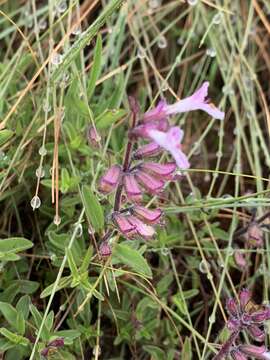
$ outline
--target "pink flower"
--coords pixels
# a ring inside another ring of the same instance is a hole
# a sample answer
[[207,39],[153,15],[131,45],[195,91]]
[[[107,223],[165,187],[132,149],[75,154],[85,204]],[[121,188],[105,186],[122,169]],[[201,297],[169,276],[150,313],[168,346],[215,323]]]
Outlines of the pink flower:
[[161,148],[157,143],[153,142],[152,142],[145,145],[139,147],[136,151],[133,156],[133,158],[137,160],[145,157],[149,157],[158,155],[161,151]]
[[149,138],[149,130],[153,130],[166,131],[168,130],[169,126],[168,120],[165,118],[160,118],[162,119],[158,119],[146,122],[147,123],[142,123],[137,126],[130,132],[130,136],[133,137]]
[[136,217],[131,215],[132,216],[128,216],[128,220],[136,229],[137,234],[146,239],[152,238],[155,234],[155,231],[153,227],[145,224],[141,220]]
[[125,174],[123,182],[124,182],[124,186],[126,194],[129,200],[136,203],[140,203],[142,200],[142,192],[135,178],[135,175],[130,173],[131,174]]
[[151,226],[146,224],[142,221],[133,215],[130,215],[130,213],[123,213],[115,212],[112,217],[115,224],[119,231],[128,238],[132,238],[136,235],[138,235],[146,239],[152,238],[155,234],[155,229]]
[[137,170],[135,174],[136,178],[145,189],[152,194],[158,194],[162,190],[164,186],[164,182],[162,180],[158,179],[143,171],[139,170]]
[[107,194],[115,190],[121,178],[122,172],[122,170],[120,166],[118,165],[113,165],[113,166],[109,168],[106,172],[100,179],[98,188],[100,192]]
[[233,360],[248,360],[248,359],[240,350],[236,348],[237,349],[233,349],[230,353],[231,356]]
[[167,116],[166,111],[167,105],[165,101],[164,100],[160,100],[155,108],[150,110],[145,113],[142,119],[143,122],[147,122],[155,120],[160,120],[165,118],[165,120]]
[[111,247],[107,241],[103,241],[100,245],[99,250],[101,256],[104,257],[110,256],[112,252]]
[[140,206],[134,206],[131,211],[131,212],[143,221],[149,224],[156,224],[160,222],[160,219],[162,215],[163,214],[161,210],[157,208],[158,209],[150,209]]
[[211,116],[216,119],[224,120],[225,113],[221,111],[212,104],[209,103],[206,98],[208,93],[209,82],[204,82],[200,88],[192,95],[171,105],[167,105],[163,106],[162,110],[166,115],[170,115],[178,113],[186,112],[196,110],[202,110],[206,112]]
[[240,351],[246,355],[254,357],[256,359],[270,359],[270,352],[268,352],[265,346],[246,345],[240,345],[239,348]]
[[182,169],[186,169],[190,167],[189,161],[188,160],[186,156],[182,151],[181,148],[181,144],[180,144],[182,140],[184,132],[178,127],[171,127],[167,132],[163,132],[156,130],[152,129],[148,131],[149,137],[159,145],[171,153],[171,154],[175,160],[178,167]]
[[175,162],[162,164],[153,162],[145,162],[147,163],[143,163],[138,167],[141,169],[145,171],[149,172],[155,176],[160,179],[172,180],[173,179],[173,175],[172,175],[176,169],[176,164],[174,163]]

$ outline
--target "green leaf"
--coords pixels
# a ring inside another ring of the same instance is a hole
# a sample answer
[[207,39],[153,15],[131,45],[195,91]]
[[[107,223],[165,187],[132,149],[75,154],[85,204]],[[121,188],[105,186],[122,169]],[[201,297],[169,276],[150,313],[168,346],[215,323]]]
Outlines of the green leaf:
[[54,81],[58,79],[66,68],[69,66],[79,53],[93,38],[99,30],[116,9],[119,8],[123,1],[124,0],[112,0],[104,9],[97,19],[96,19],[78,39],[67,51],[64,56],[62,63],[58,65],[52,75],[51,80]]
[[73,280],[77,281],[78,280],[80,275],[79,274],[76,264],[76,263],[73,257],[71,249],[66,249],[67,258],[69,266],[73,279]]
[[184,343],[183,350],[182,348],[181,360],[191,360],[192,358],[192,350],[190,338],[186,337]]
[[1,239],[0,240],[0,252],[3,253],[17,253],[30,248],[33,246],[33,243],[30,241],[24,238],[19,238],[13,237],[15,238]]
[[[42,316],[35,306],[32,304],[30,304],[30,311],[32,315],[37,329],[39,329],[40,325],[42,321]],[[41,334],[41,339],[45,341],[48,341],[50,337],[50,334],[48,329],[47,328],[46,324],[44,324]]]
[[15,334],[4,328],[0,328],[0,333],[9,340],[13,343],[18,344],[23,346],[27,346],[29,344],[29,340],[26,338],[20,335]]
[[164,351],[158,347],[153,345],[144,345],[143,348],[145,351],[149,353],[154,360],[165,360],[166,358]]
[[101,70],[102,48],[102,39],[100,33],[97,37],[97,39],[94,54],[93,64],[88,82],[87,87],[87,91],[88,101],[89,101],[94,91],[96,85],[96,81],[98,80]]
[[66,168],[62,168],[61,171],[61,191],[62,193],[66,193],[69,189],[70,185],[70,178],[68,170]]
[[17,314],[16,323],[16,329],[20,335],[24,335],[25,331],[25,322],[24,317],[22,312],[18,312]]
[[9,303],[1,302],[0,303],[0,311],[1,311],[3,315],[6,320],[11,326],[16,328],[16,322],[18,313],[16,309],[11,305]]
[[13,136],[13,132],[11,130],[5,129],[3,130],[1,130],[0,133],[0,146],[4,144],[6,142]]
[[[69,286],[70,286],[72,279],[71,275],[66,277],[62,277],[56,289],[56,291],[58,291]],[[52,284],[45,288],[42,292],[40,296],[42,298],[44,298],[50,295],[52,292],[54,285],[54,283],[52,283]]]
[[98,116],[96,117],[95,121],[97,129],[100,130],[105,129],[109,127],[114,124],[117,120],[121,119],[121,118],[127,114],[126,110],[122,109],[118,109],[112,110],[108,109],[106,110]]
[[53,328],[54,316],[54,312],[52,311],[50,311],[45,321],[45,325],[49,332],[50,330],[51,332],[52,326]]
[[127,265],[137,272],[142,274],[148,277],[152,277],[152,271],[144,257],[136,250],[131,248],[130,246],[121,244],[116,244],[114,248],[113,255],[113,257],[119,259],[123,264]]
[[90,245],[88,248],[83,260],[83,261],[80,268],[80,272],[82,273],[88,270],[88,268],[90,264],[93,253],[93,246]]
[[21,313],[22,313],[25,320],[27,320],[28,316],[29,316],[29,312],[30,298],[28,295],[23,295],[19,300],[16,305],[16,310]]
[[82,188],[82,199],[85,209],[86,215],[88,219],[88,220],[93,227],[95,231],[103,230],[104,226],[104,217],[103,210],[97,199],[91,190],[89,186],[84,185]]

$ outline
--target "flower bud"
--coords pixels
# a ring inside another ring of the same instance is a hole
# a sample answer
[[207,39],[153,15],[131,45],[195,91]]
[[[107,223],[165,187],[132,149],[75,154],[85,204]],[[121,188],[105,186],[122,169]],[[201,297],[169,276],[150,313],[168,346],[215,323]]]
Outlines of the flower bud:
[[176,169],[176,164],[172,162],[163,164],[151,162],[147,162],[140,165],[140,169],[141,169],[146,172],[149,172],[158,178],[163,179],[171,180],[173,179],[173,175],[172,175]]
[[247,233],[248,239],[252,246],[261,247],[263,244],[263,231],[257,222],[252,222],[248,229]]
[[99,250],[101,256],[103,257],[107,257],[111,255],[112,251],[110,246],[108,242],[107,241],[103,241],[100,245]]
[[248,358],[238,349],[233,349],[230,353],[231,356],[233,360],[248,360]]
[[244,289],[240,291],[239,298],[240,302],[240,306],[243,312],[244,310],[245,312],[245,308],[248,302],[250,301],[251,297],[251,293],[248,289]]
[[60,337],[56,339],[51,341],[51,342],[48,343],[48,346],[51,347],[63,347],[64,345],[64,338],[62,337]]
[[265,332],[262,330],[256,325],[249,325],[247,328],[247,330],[251,337],[255,340],[259,342],[260,342],[264,341],[265,337]]
[[94,148],[98,148],[99,144],[101,140],[101,138],[99,134],[97,132],[96,128],[90,125],[87,130],[87,138],[89,146],[93,147]]
[[125,191],[127,196],[129,200],[136,203],[140,203],[142,200],[142,192],[136,180],[135,175],[131,174],[125,174],[123,180]]
[[98,187],[99,191],[105,194],[107,194],[111,192],[116,189],[117,186],[120,181],[122,173],[121,167],[118,165],[113,165],[113,166],[109,168],[105,174],[100,178]]
[[156,194],[160,192],[163,188],[164,184],[163,180],[157,179],[143,171],[139,171],[141,170],[137,171],[135,175],[137,179],[138,179],[142,186],[152,194]]
[[270,357],[265,357],[265,353],[267,356],[267,350],[265,346],[246,345],[240,345],[238,349],[246,355],[251,356],[257,359],[270,359]]
[[238,308],[236,300],[232,298],[231,298],[229,299],[228,299],[226,303],[226,307],[228,312],[231,316],[237,316],[238,314]]
[[153,224],[158,224],[162,215],[162,211],[159,209],[153,209],[153,210],[140,206],[134,206],[131,211],[135,215],[139,218],[146,223]]
[[243,253],[238,249],[234,251],[234,259],[235,263],[238,267],[242,269],[246,268],[247,264],[247,262],[245,258]]

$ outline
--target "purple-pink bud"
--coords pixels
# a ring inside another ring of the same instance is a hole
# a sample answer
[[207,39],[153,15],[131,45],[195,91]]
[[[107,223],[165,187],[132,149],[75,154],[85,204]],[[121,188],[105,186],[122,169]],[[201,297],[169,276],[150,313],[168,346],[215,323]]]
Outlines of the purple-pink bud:
[[63,347],[64,345],[64,338],[62,337],[60,337],[56,339],[51,341],[51,342],[48,343],[48,346],[51,347]]
[[98,188],[101,193],[107,194],[111,192],[116,189],[117,186],[121,179],[122,171],[121,167],[118,165],[112,165],[100,179]]
[[233,316],[233,317],[238,315],[238,308],[236,300],[232,298],[231,298],[227,300],[226,305],[227,310],[230,315]]
[[97,132],[96,128],[90,125],[87,130],[87,138],[89,146],[96,148],[98,147],[101,140],[101,138],[99,134]]
[[142,237],[146,239],[152,238],[155,234],[155,231],[153,227],[145,224],[141,220],[136,217],[131,215],[132,216],[128,216],[128,221],[136,228],[136,232]]
[[246,345],[240,345],[239,348],[239,350],[245,354],[245,355],[252,356],[257,359],[270,359],[270,357],[266,357],[268,353],[266,347],[264,346]]
[[230,353],[231,356],[233,360],[248,360],[248,358],[238,349],[233,349]]
[[142,220],[143,221],[150,224],[156,224],[160,222],[160,219],[163,213],[162,212],[160,209],[153,209],[153,210],[140,206],[134,206],[132,209],[132,213]]
[[116,226],[117,226],[121,233],[128,237],[130,237],[134,235],[136,231],[136,226],[135,226],[128,221],[128,216],[122,215],[122,214],[118,212],[114,212],[112,216],[112,218]]
[[235,249],[234,255],[234,259],[235,263],[238,267],[242,269],[246,268],[247,264],[247,261],[246,261],[245,257],[242,252],[237,249],[236,251]]
[[125,174],[124,177],[123,181],[126,194],[129,200],[136,203],[140,203],[142,200],[142,192],[136,180],[135,175],[131,174]]
[[261,323],[267,320],[269,320],[269,311],[266,307],[264,310],[260,310],[256,312],[251,314],[251,321],[255,323]]
[[160,192],[163,189],[164,183],[162,180],[154,178],[154,177],[143,171],[139,170],[138,170],[135,175],[138,180],[142,186],[152,194],[156,194]]
[[241,321],[237,318],[230,318],[227,322],[227,327],[230,331],[234,332],[234,331],[238,330],[241,324]]
[[166,118],[167,116],[165,110],[166,106],[166,102],[164,100],[160,100],[156,107],[146,112],[143,117],[142,121],[144,122],[155,121]]
[[134,159],[141,159],[145,157],[150,157],[158,155],[161,151],[162,150],[160,146],[154,142],[151,142],[151,143],[141,146],[140,147],[140,148],[136,150],[133,156]]
[[259,342],[260,342],[264,341],[265,337],[265,332],[256,325],[249,325],[247,328],[247,330],[251,337],[255,340]]
[[159,178],[163,179],[172,180],[173,178],[173,174],[176,169],[176,164],[172,162],[163,164],[151,162],[147,162],[140,165],[140,169],[141,169],[144,171],[149,172]]
[[248,229],[247,234],[249,242],[251,243],[251,245],[259,247],[263,245],[263,232],[258,223],[254,222],[248,227]]
[[245,308],[248,302],[250,301],[251,297],[251,293],[248,289],[245,289],[241,290],[239,295],[240,305],[242,311],[245,311]]
[[169,124],[167,119],[161,119],[157,121],[150,121],[146,123],[141,124],[137,126],[130,132],[130,136],[133,137],[139,137],[147,139],[152,137],[149,136],[149,131],[152,130],[167,131],[169,127]]
[[100,254],[102,257],[106,257],[110,256],[112,252],[111,247],[107,241],[103,241],[100,245],[99,250]]

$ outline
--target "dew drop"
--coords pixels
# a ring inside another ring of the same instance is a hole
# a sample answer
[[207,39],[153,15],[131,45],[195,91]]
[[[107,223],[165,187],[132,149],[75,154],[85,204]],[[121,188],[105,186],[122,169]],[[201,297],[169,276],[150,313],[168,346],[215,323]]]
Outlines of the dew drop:
[[83,232],[82,224],[78,224],[77,227],[76,237],[79,238],[82,236]]
[[179,45],[183,45],[184,43],[184,39],[181,37],[180,36],[177,40],[177,44]]
[[234,90],[231,85],[225,85],[224,87],[223,85],[222,91],[224,95],[234,95]]
[[47,26],[47,23],[46,19],[41,19],[38,24],[39,29],[41,30],[45,30]]
[[216,318],[214,312],[209,318],[209,323],[213,324],[214,322],[215,324]]
[[187,0],[188,4],[191,6],[195,6],[198,2],[198,0]]
[[54,222],[55,225],[59,226],[61,222],[61,219],[59,215],[55,215],[54,218],[53,222]]
[[216,154],[217,158],[221,158],[223,154],[222,151],[218,151]]
[[76,36],[81,34],[82,33],[82,29],[80,25],[77,26],[72,30],[72,34]]
[[60,14],[64,13],[67,9],[67,2],[64,0],[62,1],[60,1],[59,4],[56,5],[56,11]]
[[211,48],[210,48],[206,50],[206,55],[213,58],[216,56],[216,52],[215,49]]
[[57,53],[58,52],[54,52],[51,57],[51,63],[56,66],[62,63],[63,57],[62,55]]
[[146,57],[146,54],[144,49],[140,47],[137,52],[137,57],[140,59],[142,59]]
[[43,178],[45,174],[45,172],[43,168],[38,167],[36,170],[36,177],[41,178]]
[[59,309],[61,310],[59,311],[65,311],[66,309],[66,304],[62,304]]
[[222,199],[233,199],[233,196],[229,194],[224,194],[223,196],[222,194]]
[[51,106],[49,102],[46,101],[48,100],[44,100],[43,105],[43,110],[46,114],[47,113],[51,111]]
[[39,197],[38,196],[34,196],[31,200],[30,205],[31,203],[31,206],[33,209],[34,210],[40,207],[41,205],[41,201]]
[[167,83],[165,82],[162,86],[161,90],[164,92],[168,90],[169,87]]
[[167,47],[167,41],[165,37],[164,36],[160,36],[158,40],[157,44],[160,49],[163,49]]
[[47,150],[46,150],[45,146],[41,146],[39,150],[40,151],[38,151],[40,156],[45,156],[47,154]]
[[227,252],[228,256],[233,256],[234,254],[234,249],[232,247],[228,247]]
[[51,253],[50,260],[52,261],[56,261],[57,260],[57,256],[54,252],[52,255]]
[[208,273],[206,272],[210,271],[211,266],[209,262],[202,260],[199,264],[199,271],[202,273]]
[[210,174],[205,174],[204,179],[205,182],[209,182],[211,178]]
[[98,356],[101,355],[101,349],[99,345],[96,345],[93,349],[93,354],[94,356]]
[[221,20],[221,14],[220,13],[216,13],[213,18],[213,23],[216,25],[220,24]]
[[161,1],[159,0],[149,0],[148,4],[151,9],[155,9],[159,7],[161,5]]

